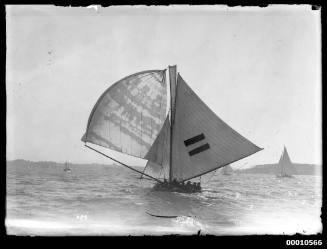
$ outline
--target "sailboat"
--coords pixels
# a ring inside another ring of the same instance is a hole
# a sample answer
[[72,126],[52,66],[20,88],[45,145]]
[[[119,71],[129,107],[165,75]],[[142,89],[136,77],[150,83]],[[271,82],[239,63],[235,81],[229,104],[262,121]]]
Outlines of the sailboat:
[[[104,91],[94,106],[88,119],[86,131],[81,140],[85,143],[85,146],[94,151],[117,162],[126,167],[140,174],[142,178],[157,181],[153,189],[168,191],[195,192],[196,190],[185,187],[189,181],[216,170],[224,166],[242,159],[262,150],[230,127],[211,110],[190,87],[177,71],[177,66],[168,66],[168,70],[147,70],[130,75],[118,81]],[[94,145],[100,146],[132,156],[148,160],[143,172],[134,168],[97,149]]]
[[281,157],[277,166],[277,176],[280,177],[292,177],[295,172],[295,168],[289,157],[286,147],[284,145],[284,149],[282,153]]
[[65,164],[64,171],[67,172],[71,172],[71,169],[69,167],[67,162],[65,162]]
[[230,165],[226,165],[228,166],[223,167],[222,171],[223,175],[232,175],[233,174],[233,170],[231,166]]

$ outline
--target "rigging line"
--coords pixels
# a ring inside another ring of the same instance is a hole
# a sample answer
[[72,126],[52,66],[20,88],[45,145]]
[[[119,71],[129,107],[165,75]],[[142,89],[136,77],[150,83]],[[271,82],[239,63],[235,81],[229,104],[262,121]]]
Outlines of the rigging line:
[[147,167],[148,167],[148,164],[146,164],[139,179],[140,179],[140,180],[144,178],[143,176],[145,172]]
[[85,146],[92,150],[97,152],[102,155],[114,161],[119,163],[124,166],[134,171],[149,177],[150,178],[161,183],[162,181],[147,174],[143,173],[142,172],[137,170],[132,167],[125,164],[107,155],[91,147],[86,144],[85,145]]
[[[163,81],[163,78],[166,76],[164,76],[166,69],[163,70],[159,73],[162,73],[162,78],[161,80],[158,78],[155,72],[149,72],[149,73],[144,75],[138,78],[141,79],[143,80],[143,82],[147,82],[148,80],[153,79],[157,82],[159,82]],[[150,77],[144,80],[142,79],[148,76],[150,76]]]
[[[154,81],[159,82],[160,82],[158,79],[153,76],[153,73],[149,73],[149,75],[145,75],[138,78],[138,79],[142,79],[142,81],[143,84],[148,82],[149,80],[154,79]],[[143,79],[145,76],[151,76],[145,79]]]
[[147,80],[151,79],[152,78],[156,80],[156,81],[160,81],[158,80],[153,76],[156,72],[149,72],[147,73],[142,75],[142,73],[139,77],[138,75],[138,79],[142,79],[143,81],[143,78],[148,77],[146,76],[151,76],[147,79],[145,79],[145,81],[142,82],[144,82]]
[[164,168],[162,164],[161,167],[162,166],[158,177],[159,179],[162,175],[163,171]]
[[[218,169],[216,169],[211,176],[208,181],[205,182],[206,184],[211,181],[211,180],[216,173]],[[200,175],[200,177],[201,177],[201,176]]]

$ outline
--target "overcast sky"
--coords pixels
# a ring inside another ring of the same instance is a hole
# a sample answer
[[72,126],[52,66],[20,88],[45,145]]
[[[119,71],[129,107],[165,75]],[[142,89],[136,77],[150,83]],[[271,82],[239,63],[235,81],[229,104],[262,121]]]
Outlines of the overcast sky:
[[[90,112],[102,92],[119,79],[142,70],[161,69],[174,64],[184,79],[190,86],[214,112],[234,129],[264,150],[232,165],[236,167],[246,167],[258,164],[277,162],[285,145],[293,162],[304,163],[321,163],[321,76],[320,11],[313,11],[310,6],[277,6],[265,8],[195,7],[112,7],[100,9],[45,6],[7,6],[7,78],[6,82],[7,98],[7,159],[48,160],[62,162],[66,160],[77,163],[112,163],[100,155],[86,148],[80,140],[84,132]],[[141,164],[140,160],[113,154],[129,164]]]

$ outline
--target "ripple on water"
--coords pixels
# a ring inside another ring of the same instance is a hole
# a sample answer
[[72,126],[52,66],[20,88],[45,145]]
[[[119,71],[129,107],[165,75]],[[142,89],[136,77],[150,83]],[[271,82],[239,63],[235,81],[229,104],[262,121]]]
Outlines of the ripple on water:
[[[10,219],[24,219],[30,221],[36,221],[49,220],[74,226],[74,228],[62,227],[66,233],[93,234],[95,230],[99,233],[119,234],[133,227],[133,232],[154,233],[168,232],[193,233],[199,229],[216,234],[233,234],[236,230],[251,233],[260,229],[269,229],[262,223],[258,224],[257,219],[277,225],[270,231],[275,232],[282,231],[277,222],[288,216],[298,222],[297,227],[313,228],[317,224],[308,220],[319,220],[319,206],[321,206],[321,190],[315,179],[310,176],[304,176],[294,180],[281,180],[269,175],[239,175],[231,177],[214,176],[210,182],[204,184],[202,193],[190,194],[159,192],[152,189],[152,184],[138,179],[129,171],[122,172],[119,168],[103,168],[96,166],[91,168],[81,166],[73,169],[73,174],[67,175],[63,174],[61,170],[56,171],[50,168],[44,169],[15,170],[10,172],[7,183],[7,213]],[[148,216],[144,211],[164,215],[176,215],[184,218],[172,219],[162,219]],[[43,232],[54,233],[54,229],[44,227]],[[22,231],[30,231],[27,227],[21,226]],[[271,216],[271,220],[266,219]]]

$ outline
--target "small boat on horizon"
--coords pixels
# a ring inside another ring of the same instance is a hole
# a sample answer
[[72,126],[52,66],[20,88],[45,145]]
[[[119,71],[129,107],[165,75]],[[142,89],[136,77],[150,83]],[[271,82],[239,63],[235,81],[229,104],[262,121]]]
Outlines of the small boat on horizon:
[[71,170],[67,162],[65,162],[64,172],[71,172]]
[[225,175],[232,175],[234,171],[232,167],[229,165],[228,165],[222,168],[222,174]]
[[295,167],[291,161],[286,148],[284,145],[284,149],[278,164],[277,167],[277,177],[288,177],[290,178],[295,176],[293,176],[296,172]]

